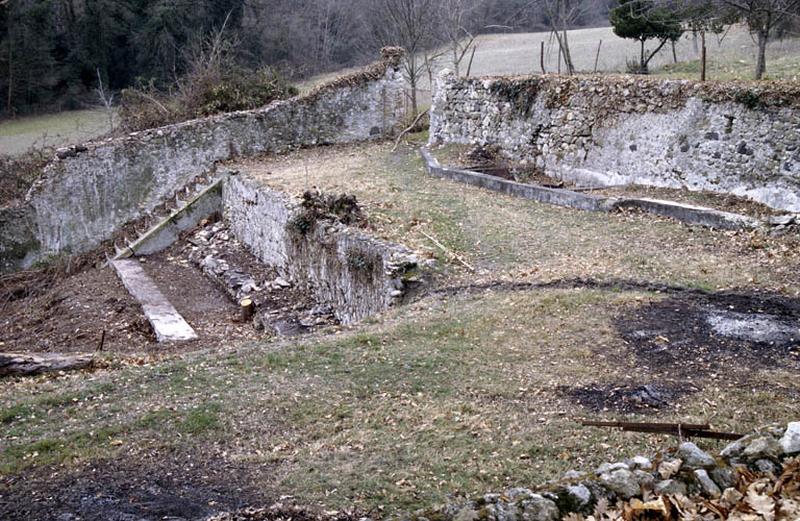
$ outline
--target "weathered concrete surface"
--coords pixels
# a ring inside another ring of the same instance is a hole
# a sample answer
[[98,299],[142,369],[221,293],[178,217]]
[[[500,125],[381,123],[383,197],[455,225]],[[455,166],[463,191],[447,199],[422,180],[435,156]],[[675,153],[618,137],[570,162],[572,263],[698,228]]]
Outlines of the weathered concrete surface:
[[499,145],[506,156],[533,161],[553,176],[587,185],[638,184],[735,194],[787,211],[800,212],[800,86],[791,83],[757,84],[742,83],[708,84],[686,81],[612,77],[461,78],[443,74],[437,83],[431,114],[431,143],[449,142]]
[[152,280],[144,271],[138,261],[124,259],[115,260],[111,263],[125,287],[140,304],[147,319],[150,323],[156,336],[158,342],[188,341],[198,339],[197,334],[170,303]]
[[[399,68],[401,54],[395,49],[387,49],[379,63],[320,87],[306,95],[274,103],[262,109],[226,114],[200,119],[62,150],[28,194],[25,218],[33,224],[33,233],[0,248],[0,266],[20,268],[53,254],[75,254],[90,250],[108,238],[124,224],[137,219],[154,208],[199,175],[209,172],[219,162],[239,157],[284,151],[296,147],[369,140],[392,134],[402,125],[404,80]],[[5,242],[5,234],[0,232],[0,241]]]
[[33,207],[25,205],[19,205],[0,209],[0,273],[12,271],[21,266],[30,266],[39,258],[40,244],[37,238]]
[[671,218],[689,224],[724,230],[753,229],[763,224],[756,219],[741,215],[708,208],[661,200],[637,198],[620,198],[614,203],[614,207],[618,209],[622,208],[635,209],[653,214]]
[[167,218],[149,230],[139,238],[116,255],[115,259],[122,259],[134,256],[147,256],[164,250],[177,241],[181,234],[197,225],[200,221],[222,211],[222,187],[227,174],[222,176]]
[[420,152],[426,164],[426,169],[431,175],[539,202],[590,211],[608,212],[620,209],[635,209],[649,213],[672,218],[688,224],[728,230],[749,229],[756,228],[762,224],[757,220],[749,217],[707,208],[660,200],[631,198],[610,198],[562,189],[555,189],[520,183],[477,172],[443,167],[438,162],[427,149],[423,148]]
[[421,149],[421,153],[426,162],[427,171],[432,175],[531,200],[555,205],[592,211],[609,211],[613,209],[613,205],[616,200],[567,190],[542,187],[503,179],[498,177],[476,172],[445,167],[440,166],[437,160],[425,149]]
[[401,246],[376,239],[358,230],[331,221],[319,221],[312,223],[310,229],[302,229],[297,224],[304,211],[297,200],[285,194],[271,190],[240,174],[227,179],[223,192],[224,215],[236,237],[249,248],[261,261],[278,269],[282,276],[295,284],[307,287],[319,302],[332,307],[337,319],[346,324],[355,322],[393,306],[402,301],[407,292],[418,280],[418,261],[413,252]]

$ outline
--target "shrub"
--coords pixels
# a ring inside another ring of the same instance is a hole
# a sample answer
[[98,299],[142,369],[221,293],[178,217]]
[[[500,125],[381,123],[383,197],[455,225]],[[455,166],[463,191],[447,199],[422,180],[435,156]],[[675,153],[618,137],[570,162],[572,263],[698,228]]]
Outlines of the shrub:
[[238,65],[235,58],[237,43],[224,38],[222,31],[203,43],[188,60],[190,64],[189,72],[168,89],[160,89],[152,82],[139,81],[138,87],[126,89],[122,92],[120,111],[121,128],[126,131],[137,131],[219,113],[254,109],[297,94],[297,89],[289,84],[285,76],[271,66],[254,71]]
[[16,199],[20,199],[40,175],[52,154],[52,149],[48,148],[32,149],[23,155],[17,156],[0,155],[0,207]]

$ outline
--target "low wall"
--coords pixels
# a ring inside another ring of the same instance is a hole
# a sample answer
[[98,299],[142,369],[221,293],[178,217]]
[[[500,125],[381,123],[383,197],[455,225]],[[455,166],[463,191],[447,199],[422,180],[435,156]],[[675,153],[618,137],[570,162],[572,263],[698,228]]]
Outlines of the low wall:
[[[0,232],[0,266],[4,271],[28,266],[37,259],[56,254],[72,254],[88,251],[110,237],[121,226],[142,216],[195,177],[211,170],[216,163],[238,157],[277,152],[295,147],[366,140],[394,134],[403,119],[403,78],[399,68],[402,49],[384,49],[382,61],[364,70],[338,79],[303,96],[274,103],[262,109],[209,117],[62,150],[28,194],[25,214],[30,230],[25,237],[11,237],[3,227]],[[36,245],[35,250],[25,249],[25,245]]]
[[299,202],[286,194],[265,188],[241,174],[228,177],[223,189],[224,215],[236,237],[252,251],[259,260],[277,268],[284,277],[311,290],[319,302],[329,305],[335,310],[336,318],[347,325],[393,306],[403,300],[411,283],[417,280],[418,261],[413,252],[399,245],[379,240],[341,224],[323,220],[304,230],[296,225],[303,210]]
[[431,115],[431,143],[497,144],[511,158],[532,160],[549,174],[584,185],[605,186],[631,183],[729,193],[749,198],[779,209],[800,212],[800,85],[789,83],[711,83],[620,77],[577,77],[487,78],[465,79],[446,73],[438,79]]

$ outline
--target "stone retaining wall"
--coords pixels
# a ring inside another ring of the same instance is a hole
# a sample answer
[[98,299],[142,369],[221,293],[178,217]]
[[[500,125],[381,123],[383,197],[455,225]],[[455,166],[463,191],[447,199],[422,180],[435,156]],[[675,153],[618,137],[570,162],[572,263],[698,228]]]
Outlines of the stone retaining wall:
[[213,169],[216,163],[238,157],[278,152],[296,147],[367,140],[395,133],[403,118],[403,78],[399,68],[402,50],[385,49],[382,61],[362,71],[338,79],[303,96],[274,103],[262,109],[226,114],[200,119],[62,150],[30,191],[26,206],[8,217],[19,216],[19,220],[6,220],[0,228],[0,270],[7,271],[29,266],[35,261],[57,254],[75,254],[90,250],[108,238],[124,224],[141,217],[197,176]]
[[800,212],[800,85],[789,83],[739,83],[721,84],[619,77],[576,77],[488,78],[466,79],[445,73],[437,83],[431,115],[431,143],[497,144],[508,157],[532,161],[551,175],[583,185],[604,186],[633,183],[665,187],[715,191],[747,197],[779,209]]
[[241,174],[229,177],[223,188],[224,216],[234,234],[261,261],[278,269],[285,278],[309,289],[320,303],[331,306],[337,319],[346,324],[352,323],[393,306],[402,301],[411,287],[418,281],[418,261],[413,252],[401,246],[376,239],[356,229],[334,222],[323,220],[299,226],[299,217],[304,213],[300,203],[286,194],[268,189]]

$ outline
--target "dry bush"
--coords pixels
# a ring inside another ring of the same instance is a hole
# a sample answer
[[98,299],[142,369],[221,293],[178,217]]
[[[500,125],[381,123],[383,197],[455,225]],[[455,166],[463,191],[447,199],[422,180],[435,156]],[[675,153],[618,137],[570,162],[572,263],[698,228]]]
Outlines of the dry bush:
[[4,206],[15,200],[22,198],[32,184],[41,174],[44,167],[52,156],[52,148],[33,148],[21,156],[0,155],[0,207]]
[[123,131],[135,131],[152,128],[219,113],[253,109],[267,105],[273,101],[297,95],[297,89],[289,84],[284,74],[271,67],[254,70],[247,69],[237,64],[235,59],[238,42],[223,37],[224,28],[192,51],[188,60],[190,64],[189,72],[166,91],[158,89],[153,83],[141,84],[137,87],[123,90],[119,114]]

